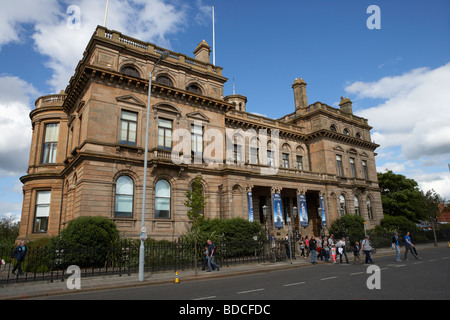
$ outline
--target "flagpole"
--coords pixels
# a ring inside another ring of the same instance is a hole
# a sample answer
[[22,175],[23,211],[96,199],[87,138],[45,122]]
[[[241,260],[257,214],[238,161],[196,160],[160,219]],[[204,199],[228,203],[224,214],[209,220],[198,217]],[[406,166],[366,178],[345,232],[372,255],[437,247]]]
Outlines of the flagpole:
[[109,0],[107,0],[106,8],[105,13],[104,22],[104,26],[106,29],[107,16],[108,14]]
[[215,58],[215,7],[216,6],[212,5],[212,11],[213,27],[213,63],[214,67],[216,65]]

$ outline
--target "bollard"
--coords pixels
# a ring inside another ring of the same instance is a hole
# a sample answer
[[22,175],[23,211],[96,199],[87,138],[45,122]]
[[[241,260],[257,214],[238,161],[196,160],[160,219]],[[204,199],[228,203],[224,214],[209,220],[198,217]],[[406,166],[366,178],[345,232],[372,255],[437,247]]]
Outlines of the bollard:
[[177,270],[176,272],[175,283],[179,283],[178,272]]

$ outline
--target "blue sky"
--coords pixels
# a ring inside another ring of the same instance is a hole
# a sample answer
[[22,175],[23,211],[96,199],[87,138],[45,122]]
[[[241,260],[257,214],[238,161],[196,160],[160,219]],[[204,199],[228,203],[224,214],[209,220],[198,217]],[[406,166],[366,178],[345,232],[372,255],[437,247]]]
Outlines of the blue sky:
[[[295,110],[291,85],[295,78],[303,77],[307,84],[308,103],[318,101],[336,107],[342,95],[353,100],[353,113],[369,119],[372,130],[372,139],[381,146],[376,159],[378,172],[389,169],[417,180],[424,191],[434,188],[442,196],[450,199],[450,69],[450,2],[446,0],[417,1],[367,0],[294,0],[269,1],[263,0],[228,1],[192,0],[110,0],[107,27],[123,33],[191,56],[197,44],[204,38],[212,47],[212,29],[211,4],[215,4],[216,36],[216,64],[224,68],[223,73],[229,80],[225,87],[225,95],[232,94],[233,77],[237,93],[248,97],[247,111],[278,118]],[[20,177],[26,173],[31,133],[29,114],[38,96],[58,92],[65,88],[96,26],[103,24],[106,0],[0,0],[0,182],[0,217],[10,214],[20,216],[22,197]],[[368,29],[366,22],[373,14],[366,11],[371,4],[380,8],[381,29]],[[73,20],[75,12],[67,9],[77,5],[80,20]],[[68,28],[67,20],[80,23],[78,28]]]

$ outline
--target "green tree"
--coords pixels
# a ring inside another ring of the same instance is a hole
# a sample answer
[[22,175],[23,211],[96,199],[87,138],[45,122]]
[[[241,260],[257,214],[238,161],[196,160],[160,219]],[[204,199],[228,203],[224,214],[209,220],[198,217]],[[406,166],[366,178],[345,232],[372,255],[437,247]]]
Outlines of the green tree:
[[333,222],[330,228],[330,234],[334,234],[337,239],[344,236],[352,243],[360,240],[364,238],[364,219],[356,215],[351,215],[347,214]]
[[204,216],[204,209],[206,205],[206,201],[207,197],[203,195],[202,176],[197,176],[193,181],[191,189],[186,191],[186,200],[184,204],[188,208],[187,216],[192,224],[192,228],[194,231],[194,243],[195,270],[196,275],[197,273],[197,251],[198,229],[199,223],[203,222]]
[[403,216],[414,222],[424,218],[424,213],[426,212],[424,195],[418,186],[418,184],[415,180],[407,178],[402,175],[393,173],[390,169],[383,173],[378,173],[378,179],[381,190],[381,197],[384,213],[391,216]]

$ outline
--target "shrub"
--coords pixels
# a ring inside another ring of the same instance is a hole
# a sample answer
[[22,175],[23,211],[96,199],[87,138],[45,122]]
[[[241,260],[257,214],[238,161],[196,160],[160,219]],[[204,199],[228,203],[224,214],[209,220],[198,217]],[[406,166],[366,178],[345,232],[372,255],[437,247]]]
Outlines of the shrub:
[[81,217],[74,220],[70,221],[65,229],[61,231],[61,240],[60,244],[56,243],[60,240],[55,237],[53,245],[64,252],[57,251],[57,253],[63,253],[60,263],[65,266],[73,264],[82,267],[104,267],[108,259],[112,259],[111,254],[116,251],[114,249],[119,242],[119,234],[114,222],[109,219],[102,217]]
[[364,238],[364,219],[358,216],[354,215],[349,215],[347,214],[333,222],[330,228],[330,234],[334,234],[336,240],[337,240],[344,236],[353,244],[354,242],[359,241]]

